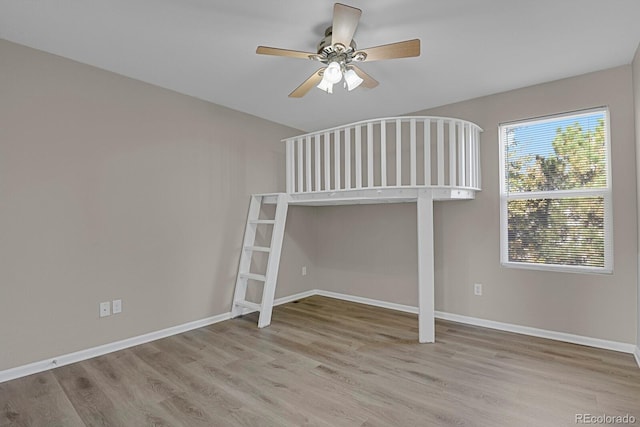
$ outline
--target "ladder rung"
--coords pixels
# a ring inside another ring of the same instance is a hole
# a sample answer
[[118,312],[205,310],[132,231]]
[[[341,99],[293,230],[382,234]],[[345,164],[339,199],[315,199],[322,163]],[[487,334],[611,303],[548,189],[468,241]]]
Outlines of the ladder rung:
[[259,304],[247,301],[237,301],[235,304],[241,307],[246,308],[252,310],[259,311],[261,310],[261,306]]
[[270,252],[271,250],[272,249],[268,247],[256,246],[245,246],[244,248],[245,250],[261,252]]
[[273,225],[275,224],[275,220],[249,220],[250,224],[262,224]]
[[241,273],[240,276],[242,278],[265,282],[266,280],[266,276],[264,275],[257,274],[251,273]]

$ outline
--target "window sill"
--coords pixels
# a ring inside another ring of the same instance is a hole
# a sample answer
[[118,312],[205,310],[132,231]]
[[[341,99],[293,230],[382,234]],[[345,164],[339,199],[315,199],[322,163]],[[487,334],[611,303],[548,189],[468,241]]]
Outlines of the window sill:
[[507,268],[554,272],[586,274],[609,275],[613,274],[613,268],[601,267],[570,266],[547,264],[539,264],[515,262],[501,262],[501,266]]

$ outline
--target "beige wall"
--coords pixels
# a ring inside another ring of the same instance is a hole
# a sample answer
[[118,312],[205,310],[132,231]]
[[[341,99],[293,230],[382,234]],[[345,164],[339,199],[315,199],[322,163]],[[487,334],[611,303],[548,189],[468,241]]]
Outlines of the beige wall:
[[[640,117],[640,44],[636,51],[632,65],[633,79],[634,113],[635,111],[635,130],[636,164],[637,196],[640,203]],[[640,356],[640,278],[639,276],[638,286],[638,296],[637,305],[638,309],[637,320],[637,337],[638,353]],[[640,245],[640,215],[638,218],[638,244]],[[638,260],[639,274],[640,276],[640,247],[638,251]]]
[[[280,140],[298,131],[75,62],[0,40],[0,338],[0,370],[227,312],[230,307],[249,194],[284,189],[284,155]],[[420,113],[460,117],[476,122],[486,130],[482,137],[483,190],[475,201],[439,202],[436,206],[436,309],[448,312],[625,342],[636,341],[637,261],[636,183],[634,179],[632,67],[627,66],[455,104]],[[497,122],[601,105],[611,108],[614,195],[615,273],[609,276],[553,273],[506,269],[499,266],[497,146]],[[416,306],[417,291],[416,222],[415,204],[313,208],[291,207],[279,279],[277,297],[317,288]],[[99,320],[98,302],[122,297],[124,313]],[[484,296],[472,296],[472,282],[484,283]],[[309,277],[299,275],[303,264],[309,267]],[[637,55],[633,70],[637,77],[639,68]],[[640,98],[636,79],[636,106]]]
[[[0,370],[157,330],[229,311],[250,193],[284,190],[284,154],[280,139],[300,133],[295,130],[49,54],[0,40],[0,338]],[[313,213],[303,208],[291,208],[277,297],[314,287],[300,277],[300,267],[314,257],[313,232],[306,217]],[[98,302],[122,298],[124,313],[99,320]]]
[[[456,117],[473,121],[482,127],[481,150],[483,190],[474,201],[437,202],[435,209],[435,239],[436,309],[451,313],[628,343],[636,342],[637,281],[636,198],[633,103],[631,65],[476,99],[416,113]],[[502,268],[499,259],[498,123],[502,122],[598,106],[609,105],[611,119],[615,258],[614,275],[573,274]],[[321,208],[317,213],[318,251],[316,283],[323,289],[415,306],[417,302],[416,212],[414,204],[405,205]],[[473,295],[472,283],[484,284],[484,296],[478,297]]]

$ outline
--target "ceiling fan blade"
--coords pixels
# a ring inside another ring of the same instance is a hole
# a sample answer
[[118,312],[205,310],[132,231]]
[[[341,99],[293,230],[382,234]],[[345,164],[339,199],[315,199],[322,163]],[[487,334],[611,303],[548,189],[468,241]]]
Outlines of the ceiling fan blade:
[[390,59],[410,57],[415,57],[420,55],[420,39],[414,39],[405,41],[363,49],[367,56],[365,61],[369,62],[372,61]]
[[322,78],[322,71],[324,71],[326,67],[322,67],[324,68],[319,69],[300,85],[292,92],[287,96],[295,98],[300,98],[307,94],[308,91],[319,83]]
[[363,79],[362,87],[369,88],[373,88],[379,85],[379,82],[373,78],[365,72],[358,67],[354,65],[350,65],[354,70],[359,77]]
[[256,50],[257,55],[258,54],[289,57],[303,59],[310,59],[310,55],[316,55],[313,53],[291,50],[269,47],[263,46],[259,46]]
[[362,11],[356,8],[342,4],[336,3],[334,6],[332,30],[332,44],[339,43],[348,48],[350,45],[361,15]]

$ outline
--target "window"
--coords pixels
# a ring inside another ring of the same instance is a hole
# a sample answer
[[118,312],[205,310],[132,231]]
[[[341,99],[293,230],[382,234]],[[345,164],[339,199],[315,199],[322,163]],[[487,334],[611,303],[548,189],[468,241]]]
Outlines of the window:
[[576,272],[611,273],[613,264],[609,126],[608,111],[605,107],[589,110],[503,124],[499,127],[500,142],[501,210],[501,261],[503,266]]

